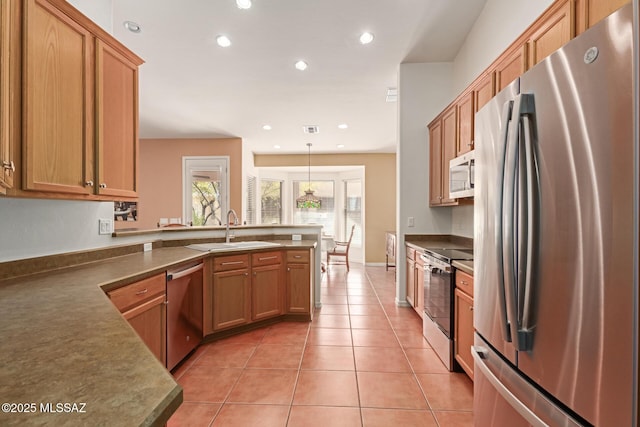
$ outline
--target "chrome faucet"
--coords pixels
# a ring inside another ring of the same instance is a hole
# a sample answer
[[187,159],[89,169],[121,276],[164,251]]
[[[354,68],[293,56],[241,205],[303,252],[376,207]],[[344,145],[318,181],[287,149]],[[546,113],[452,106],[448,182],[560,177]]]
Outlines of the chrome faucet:
[[229,243],[232,236],[230,236],[230,221],[229,219],[230,215],[233,215],[234,224],[237,224],[239,221],[236,212],[232,209],[231,209],[227,212],[226,231],[225,237],[226,239],[226,243]]

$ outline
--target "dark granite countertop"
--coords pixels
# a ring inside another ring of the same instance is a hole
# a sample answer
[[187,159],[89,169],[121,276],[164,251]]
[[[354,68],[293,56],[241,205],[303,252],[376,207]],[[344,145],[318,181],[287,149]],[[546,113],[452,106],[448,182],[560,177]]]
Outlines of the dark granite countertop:
[[[166,247],[147,252],[138,252],[64,269],[0,281],[0,343],[0,393],[2,403],[35,404],[35,411],[31,413],[0,413],[0,425],[88,425],[133,426],[163,425],[182,402],[182,390],[170,374],[147,348],[105,294],[105,290],[113,289],[158,273],[178,264],[206,257],[211,254],[181,247]],[[70,403],[85,412],[42,412],[47,403]],[[286,247],[314,248],[316,241],[276,241]]]
[[447,235],[405,235],[405,243],[417,250],[432,249],[473,249],[473,239],[463,237]]

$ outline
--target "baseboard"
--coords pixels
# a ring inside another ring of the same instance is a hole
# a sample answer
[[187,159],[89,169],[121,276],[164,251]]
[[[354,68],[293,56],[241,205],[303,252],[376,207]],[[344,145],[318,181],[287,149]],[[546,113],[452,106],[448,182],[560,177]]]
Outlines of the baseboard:
[[400,301],[396,299],[395,298],[395,302],[396,306],[403,307],[412,307],[406,300],[404,301]]

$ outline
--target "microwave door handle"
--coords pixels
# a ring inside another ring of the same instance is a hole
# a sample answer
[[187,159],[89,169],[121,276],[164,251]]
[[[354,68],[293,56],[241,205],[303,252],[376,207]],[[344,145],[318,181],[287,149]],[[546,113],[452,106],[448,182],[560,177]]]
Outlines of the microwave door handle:
[[514,102],[510,100],[504,103],[502,111],[501,120],[502,126],[500,130],[498,165],[498,170],[496,182],[496,204],[494,207],[494,216],[495,232],[494,241],[496,252],[498,283],[498,309],[501,321],[501,330],[504,341],[511,342],[511,333],[506,308],[505,284],[503,260],[503,191],[505,167],[505,159],[507,148],[507,142],[510,128],[509,123]]

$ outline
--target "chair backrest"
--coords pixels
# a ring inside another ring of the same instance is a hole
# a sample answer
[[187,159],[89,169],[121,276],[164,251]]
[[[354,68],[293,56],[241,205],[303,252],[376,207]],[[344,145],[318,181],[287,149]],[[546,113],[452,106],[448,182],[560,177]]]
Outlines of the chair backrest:
[[349,238],[347,242],[347,247],[346,245],[347,250],[347,252],[349,248],[354,234],[354,231],[356,226],[357,225],[353,224],[351,230]]

